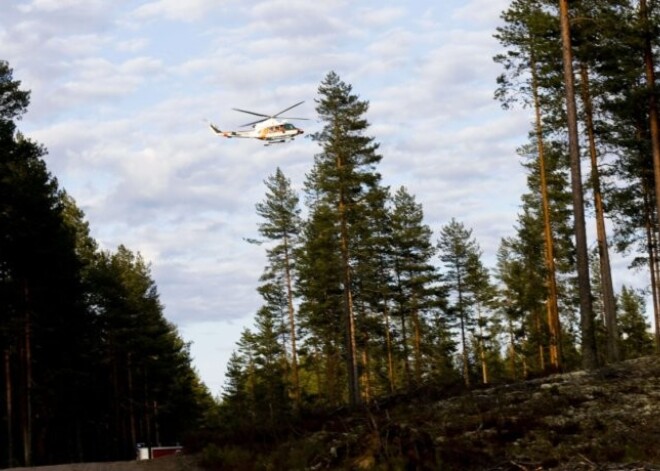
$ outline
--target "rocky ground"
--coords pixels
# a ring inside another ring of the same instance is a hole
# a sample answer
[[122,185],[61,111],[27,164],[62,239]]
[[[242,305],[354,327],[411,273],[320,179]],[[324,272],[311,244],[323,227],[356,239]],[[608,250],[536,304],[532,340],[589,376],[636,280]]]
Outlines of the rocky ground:
[[311,469],[491,470],[660,470],[660,357],[646,357],[610,366],[590,373],[578,372],[478,390],[441,400],[421,396],[395,405],[373,410],[362,422],[343,431],[323,432],[312,435],[307,440],[320,441],[329,452],[318,456]]

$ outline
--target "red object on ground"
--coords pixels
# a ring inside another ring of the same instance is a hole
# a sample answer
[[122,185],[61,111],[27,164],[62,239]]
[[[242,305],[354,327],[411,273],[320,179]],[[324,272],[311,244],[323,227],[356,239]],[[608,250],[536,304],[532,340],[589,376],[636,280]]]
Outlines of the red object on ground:
[[174,455],[182,453],[183,447],[181,446],[165,446],[161,447],[151,447],[151,459],[154,459],[166,456]]

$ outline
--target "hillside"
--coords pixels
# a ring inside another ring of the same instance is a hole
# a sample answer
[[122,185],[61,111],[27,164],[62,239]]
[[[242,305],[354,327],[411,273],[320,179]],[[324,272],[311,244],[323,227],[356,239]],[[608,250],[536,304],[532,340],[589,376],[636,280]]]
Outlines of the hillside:
[[333,420],[326,425],[324,430],[285,446],[292,450],[315,450],[316,456],[309,455],[308,469],[469,470],[528,470],[553,469],[571,470],[660,469],[660,363],[656,357],[646,357],[606,367],[593,372],[577,372],[473,391],[445,399],[433,399],[433,391],[421,391],[416,397],[400,398],[360,416]]

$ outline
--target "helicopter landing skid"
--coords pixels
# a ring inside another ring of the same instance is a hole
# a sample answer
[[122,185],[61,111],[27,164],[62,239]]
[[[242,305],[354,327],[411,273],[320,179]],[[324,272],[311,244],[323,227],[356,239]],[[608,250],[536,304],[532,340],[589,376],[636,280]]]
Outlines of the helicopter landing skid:
[[271,140],[265,143],[264,146],[269,146],[272,144],[281,144],[295,140],[292,138],[290,139],[285,139]]

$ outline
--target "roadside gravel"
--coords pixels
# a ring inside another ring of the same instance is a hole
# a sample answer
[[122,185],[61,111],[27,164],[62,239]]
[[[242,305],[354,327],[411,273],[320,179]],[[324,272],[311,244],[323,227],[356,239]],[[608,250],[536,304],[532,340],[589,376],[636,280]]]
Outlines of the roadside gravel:
[[193,457],[183,455],[179,456],[164,457],[148,461],[132,461],[89,463],[77,463],[35,467],[25,468],[27,467],[11,468],[5,471],[203,471],[203,469],[197,466]]

